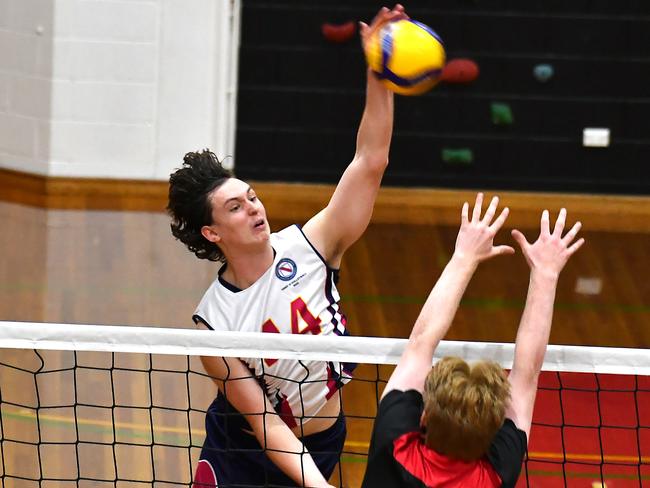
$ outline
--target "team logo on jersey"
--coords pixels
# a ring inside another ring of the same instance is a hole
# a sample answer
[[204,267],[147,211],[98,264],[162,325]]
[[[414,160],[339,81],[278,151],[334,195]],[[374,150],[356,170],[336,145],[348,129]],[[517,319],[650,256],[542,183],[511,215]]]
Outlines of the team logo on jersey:
[[297,266],[295,262],[291,259],[287,258],[283,258],[277,263],[275,270],[276,277],[283,281],[288,281],[292,279],[296,276],[297,270]]

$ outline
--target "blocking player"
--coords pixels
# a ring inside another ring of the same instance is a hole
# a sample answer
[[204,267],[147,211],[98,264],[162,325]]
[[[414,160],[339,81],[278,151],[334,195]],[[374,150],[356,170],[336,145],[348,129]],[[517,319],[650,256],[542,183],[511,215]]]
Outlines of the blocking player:
[[504,209],[493,223],[499,200],[495,197],[481,218],[482,197],[479,193],[470,219],[467,202],[463,205],[461,222],[454,253],[428,298],[414,326],[404,353],[385,387],[374,424],[367,469],[362,486],[366,488],[421,487],[430,486],[450,488],[471,486],[477,488],[515,488],[529,437],[539,374],[549,338],[555,294],[559,275],[567,261],[585,242],[582,238],[574,241],[581,226],[578,221],[563,237],[567,210],[562,209],[551,232],[548,211],[542,213],[539,238],[531,245],[518,230],[511,231],[530,267],[530,279],[526,303],[517,334],[513,368],[507,377],[498,364],[488,361],[479,362],[471,366],[460,358],[450,357],[444,358],[431,367],[434,351],[449,329],[464,291],[479,263],[495,256],[515,252],[509,246],[493,246],[493,239],[506,220],[508,209]]

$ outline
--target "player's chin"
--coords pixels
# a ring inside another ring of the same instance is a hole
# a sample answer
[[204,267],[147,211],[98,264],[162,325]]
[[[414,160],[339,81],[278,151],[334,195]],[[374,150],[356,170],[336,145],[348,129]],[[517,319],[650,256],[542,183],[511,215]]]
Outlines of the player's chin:
[[266,241],[270,239],[270,235],[271,233],[268,224],[258,227],[254,228],[253,231],[253,235],[255,236],[256,240]]

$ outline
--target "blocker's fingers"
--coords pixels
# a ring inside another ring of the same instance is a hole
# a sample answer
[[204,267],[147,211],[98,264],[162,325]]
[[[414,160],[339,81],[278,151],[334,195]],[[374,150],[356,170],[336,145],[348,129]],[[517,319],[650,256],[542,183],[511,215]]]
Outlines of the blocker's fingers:
[[483,197],[484,196],[482,192],[479,192],[476,198],[472,216],[472,221],[479,222],[481,213],[482,209]]
[[490,227],[495,233],[498,232],[503,225],[507,218],[509,214],[509,208],[505,207],[502,211],[498,217]]
[[468,216],[469,206],[468,202],[464,202],[461,212],[461,223],[464,224],[468,222]]
[[567,212],[565,208],[562,208],[560,211],[557,219],[555,225],[553,232],[553,235],[557,235],[561,236],[565,226]]
[[515,249],[510,246],[504,245],[494,246],[492,253],[494,255],[498,255],[513,254],[515,253]]
[[514,228],[511,232],[512,236],[521,248],[523,250],[528,246],[530,245],[525,237],[519,230],[515,229]]
[[544,210],[542,213],[540,225],[540,230],[542,234],[550,234],[550,228],[549,219],[550,219],[548,210]]
[[580,238],[580,239],[571,245],[568,249],[569,254],[571,255],[574,253],[584,244],[585,240],[584,238]]
[[581,222],[577,221],[573,226],[562,239],[563,243],[568,246],[574,239],[581,228],[582,226]]
[[498,206],[499,201],[499,197],[498,196],[494,196],[491,201],[489,205],[483,218],[483,222],[487,225],[489,225],[493,218],[496,212],[496,210]]

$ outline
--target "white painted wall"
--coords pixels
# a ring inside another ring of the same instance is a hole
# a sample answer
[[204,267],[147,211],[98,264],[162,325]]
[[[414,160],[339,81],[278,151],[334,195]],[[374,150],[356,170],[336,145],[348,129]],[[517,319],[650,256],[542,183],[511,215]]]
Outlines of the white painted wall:
[[51,92],[49,80],[52,69],[52,58],[53,2],[46,0],[0,0],[0,166],[38,173],[47,173],[47,155],[49,151],[48,123]]
[[234,125],[240,0],[0,0],[0,167],[54,176],[129,178],[165,180],[187,151],[209,147],[221,157],[234,153]]

